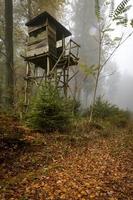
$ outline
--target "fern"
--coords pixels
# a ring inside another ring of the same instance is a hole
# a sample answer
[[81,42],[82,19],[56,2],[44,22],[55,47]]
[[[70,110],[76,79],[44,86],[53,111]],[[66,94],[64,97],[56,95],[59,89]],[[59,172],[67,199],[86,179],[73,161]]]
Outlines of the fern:
[[100,9],[100,5],[99,0],[95,0],[95,14],[99,22],[101,16]]
[[128,21],[128,17],[126,13],[125,13],[124,26],[127,27]]
[[113,17],[114,9],[114,0],[111,0],[110,6],[110,10],[109,17],[112,18]]
[[124,13],[125,11],[126,9],[126,11],[131,7],[128,7],[126,8],[127,5],[130,0],[123,0],[117,7],[114,11],[113,16],[114,20],[120,15]]
[[133,20],[132,18],[130,25],[133,27]]

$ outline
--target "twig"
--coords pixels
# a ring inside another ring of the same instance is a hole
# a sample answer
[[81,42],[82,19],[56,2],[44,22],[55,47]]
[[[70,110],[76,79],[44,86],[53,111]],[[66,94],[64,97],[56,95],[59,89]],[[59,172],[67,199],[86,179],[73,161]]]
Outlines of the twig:
[[[133,35],[133,31],[122,41],[122,38],[116,47],[112,52],[109,57],[106,59],[106,61],[101,65],[101,71],[105,65],[107,64],[107,63],[111,58],[119,47],[121,47],[128,40],[129,37],[131,37]],[[122,41],[122,42],[121,41]]]
[[116,73],[117,70],[113,71],[112,73],[105,75],[100,78],[100,80],[106,77],[111,76],[115,73]]

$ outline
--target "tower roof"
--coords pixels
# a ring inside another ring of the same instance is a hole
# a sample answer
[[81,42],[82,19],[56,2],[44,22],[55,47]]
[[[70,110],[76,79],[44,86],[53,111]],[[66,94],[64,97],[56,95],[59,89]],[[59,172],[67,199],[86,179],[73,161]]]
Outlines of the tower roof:
[[56,28],[58,39],[61,39],[63,33],[64,37],[68,37],[68,36],[72,35],[70,31],[67,29],[52,16],[47,12],[46,11],[33,18],[29,21],[26,23],[26,26],[30,27],[31,26],[36,26],[40,24],[45,23],[48,18],[49,23],[50,22],[53,23],[56,27]]

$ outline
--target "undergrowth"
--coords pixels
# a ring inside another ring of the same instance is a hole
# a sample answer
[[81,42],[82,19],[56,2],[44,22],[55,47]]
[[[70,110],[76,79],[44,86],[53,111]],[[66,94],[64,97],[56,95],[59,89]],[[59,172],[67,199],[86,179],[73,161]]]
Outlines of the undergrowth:
[[[126,111],[121,109],[115,105],[113,105],[109,102],[105,100],[100,97],[98,97],[96,101],[94,106],[93,117],[93,121],[95,121],[99,122],[103,124],[114,126],[121,128],[123,128],[127,126],[130,119],[130,115],[129,111]],[[85,117],[90,115],[91,105],[90,108],[85,111],[84,114]]]
[[54,87],[50,85],[46,85],[41,88],[39,93],[38,94],[33,100],[30,106],[29,112],[27,113],[26,120],[27,124],[31,127],[36,130],[39,130],[45,132],[62,131],[60,132],[65,131],[69,129],[71,124],[71,120],[73,116],[77,110],[77,106],[72,100],[68,99],[66,99],[60,95],[59,91]]

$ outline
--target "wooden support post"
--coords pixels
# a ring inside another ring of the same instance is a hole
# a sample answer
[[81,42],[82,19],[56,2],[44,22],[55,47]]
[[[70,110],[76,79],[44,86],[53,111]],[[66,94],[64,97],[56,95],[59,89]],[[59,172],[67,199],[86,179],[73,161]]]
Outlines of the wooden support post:
[[66,97],[67,96],[66,87],[66,78],[65,69],[63,69],[63,84],[64,96]]
[[68,86],[69,82],[69,68],[67,68],[66,71],[66,83],[67,95],[66,97],[68,97],[68,90],[69,84]]
[[63,51],[64,53],[63,54],[63,58],[65,55],[65,39],[64,34],[62,38],[62,43]]
[[57,67],[54,72],[54,82],[56,89],[57,87],[58,83],[58,79],[57,72],[58,74],[57,69]]
[[64,96],[67,98],[68,93],[67,95],[68,91],[68,85],[69,73],[69,69],[67,68],[68,69],[64,69],[63,72],[63,86],[64,92]]
[[71,46],[71,39],[70,41],[70,45],[69,52],[69,57],[71,53],[72,44]]
[[25,110],[24,110],[26,113],[27,109],[29,102],[29,80],[30,82],[29,78],[31,74],[30,64],[31,63],[27,62],[26,71],[26,78],[25,91],[25,98],[24,102],[25,106]]
[[[50,59],[48,54],[47,57],[47,62],[46,71],[46,75],[47,77],[46,79],[47,81],[50,74]],[[46,32],[48,39],[47,37],[48,41],[48,44],[49,46],[49,40],[48,33],[49,35],[48,22],[48,18],[46,21]],[[48,50],[49,51],[50,50],[49,47],[48,45]]]
[[50,59],[48,55],[47,57],[47,79],[49,77],[50,73]]

